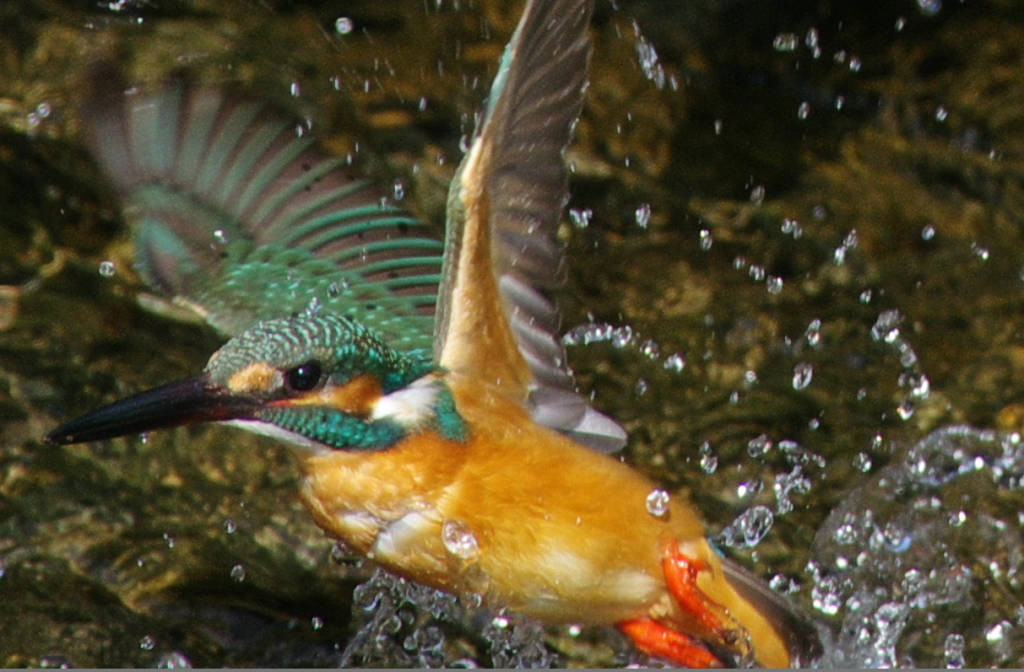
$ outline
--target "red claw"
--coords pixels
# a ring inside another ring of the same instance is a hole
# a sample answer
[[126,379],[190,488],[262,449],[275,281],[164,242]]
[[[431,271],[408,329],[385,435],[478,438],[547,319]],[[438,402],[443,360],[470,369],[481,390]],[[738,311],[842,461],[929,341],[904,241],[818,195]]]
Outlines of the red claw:
[[[619,629],[632,639],[638,649],[647,654],[686,668],[701,668],[722,667],[722,661],[712,653],[698,640],[650,618],[642,618],[618,623]],[[701,560],[684,555],[674,542],[666,551],[663,561],[663,570],[669,592],[683,611],[692,616],[702,627],[726,640],[728,632],[720,616],[709,607],[721,607],[700,590],[696,583],[698,572],[709,570],[707,564]]]
[[697,640],[649,618],[642,618],[618,623],[619,629],[630,638],[641,651],[651,656],[665,660],[679,666],[695,669],[717,668],[722,667],[722,662]]
[[702,592],[696,583],[697,574],[708,569],[707,564],[700,560],[686,556],[679,550],[677,544],[673,543],[666,552],[663,561],[663,570],[669,591],[676,600],[682,610],[690,615],[704,627],[717,634],[723,634],[726,630],[721,618],[708,607],[710,605],[721,609],[721,605],[715,602]]

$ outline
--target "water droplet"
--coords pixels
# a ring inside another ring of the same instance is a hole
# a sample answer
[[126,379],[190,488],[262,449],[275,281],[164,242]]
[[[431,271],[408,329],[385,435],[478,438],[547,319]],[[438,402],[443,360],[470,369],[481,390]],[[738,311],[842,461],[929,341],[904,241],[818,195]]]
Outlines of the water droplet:
[[855,543],[857,539],[857,534],[852,524],[848,523],[845,523],[837,528],[834,534],[834,537],[837,543],[841,545],[851,545]]
[[638,226],[643,229],[647,229],[650,220],[651,212],[651,206],[645,202],[635,209],[635,219]]
[[192,669],[191,661],[182,653],[178,651],[173,651],[161,655],[157,660],[155,665],[157,669]]
[[327,293],[330,298],[337,298],[340,294],[340,288],[337,282],[332,282],[328,287]]
[[678,373],[682,371],[686,364],[685,359],[680,354],[676,353],[666,358],[663,367],[666,370]]
[[350,17],[338,17],[335,22],[335,29],[338,34],[347,35],[353,31],[354,27],[354,23]]
[[750,481],[742,483],[737,486],[737,494],[738,498],[743,498],[757,494],[761,492],[763,488],[763,481],[759,479],[754,479]]
[[965,641],[963,635],[956,633],[951,633],[946,637],[944,647],[944,653],[945,667],[948,669],[963,669],[965,664],[964,655]]
[[712,449],[710,443],[706,441],[701,444],[699,451],[700,458],[699,461],[700,468],[707,474],[714,473],[718,465],[718,458],[712,454]]
[[175,546],[175,540],[170,534],[165,532],[163,535],[163,539],[166,541],[168,548],[173,549]]
[[455,520],[449,520],[444,522],[442,529],[442,540],[447,551],[452,554],[462,559],[469,560],[476,558],[479,552],[477,540],[474,534],[463,522]]
[[610,339],[614,347],[619,348],[624,348],[632,342],[634,334],[631,325],[626,325],[612,330]]
[[941,0],[917,0],[918,7],[922,15],[927,16],[934,16],[941,10],[942,4]]
[[1,557],[0,559],[0,578],[4,578],[3,577],[6,573],[7,567],[6,563]]
[[944,106],[939,106],[936,110],[935,117],[937,121],[942,122],[946,121],[948,115],[948,111]]
[[646,41],[642,36],[636,42],[636,50],[643,71],[648,80],[652,81],[658,89],[664,89],[666,78],[664,70],[659,61],[658,55],[653,45]]
[[314,296],[310,300],[306,307],[305,311],[308,316],[314,316],[321,311],[322,305],[318,297]]
[[715,133],[716,135],[720,135],[722,131],[723,127],[723,123],[721,119],[716,119],[713,124]]
[[794,390],[802,390],[808,387],[812,380],[813,376],[813,365],[806,363],[798,363],[794,368],[792,384]]
[[835,615],[839,610],[841,603],[841,596],[838,576],[825,576],[812,589],[812,606],[827,615]]
[[660,348],[656,342],[652,339],[647,339],[640,345],[640,350],[642,354],[652,360],[657,359],[660,355]]
[[51,105],[45,101],[40,103],[36,106],[36,110],[35,110],[39,117],[44,119],[50,116],[52,109]]
[[795,240],[802,236],[802,228],[797,220],[786,218],[780,228],[783,233],[792,235]]
[[765,269],[761,266],[752,264],[749,268],[748,273],[751,278],[755,281],[760,282],[764,280],[766,275]]
[[821,340],[821,335],[820,331],[821,325],[821,321],[815,318],[809,325],[805,331],[805,338],[810,346],[817,346]]
[[758,206],[762,205],[764,203],[766,192],[763,185],[757,185],[751,192],[750,197],[750,201],[753,205]]
[[241,564],[236,564],[230,571],[230,578],[236,582],[240,583],[244,581],[246,576],[246,572],[244,566]]
[[769,581],[769,587],[777,592],[791,595],[800,591],[800,583],[793,579],[780,574],[775,574]]
[[323,628],[324,623],[322,618],[318,616],[314,616],[311,620],[311,623],[313,630],[319,630]]
[[873,340],[877,341],[881,340],[887,343],[891,344],[899,339],[900,333],[898,326],[902,319],[901,313],[897,310],[888,310],[881,313],[872,328],[870,333]]
[[589,227],[593,214],[592,210],[588,209],[584,209],[582,210],[573,208],[569,210],[569,215],[574,227],[578,229],[584,229]]
[[154,649],[155,645],[155,639],[150,635],[146,635],[141,638],[139,645],[142,650],[150,651]]
[[859,297],[859,301],[864,304],[870,303],[872,296],[872,290],[866,289],[860,293]]
[[224,524],[225,529],[228,534],[233,534],[236,530],[236,526],[235,522],[231,519],[227,519]]
[[799,38],[795,33],[781,33],[776,35],[773,41],[773,48],[779,52],[790,52],[795,50],[798,44]]
[[702,251],[707,251],[711,249],[713,242],[713,238],[711,232],[707,229],[702,229],[699,233],[699,246]]
[[99,266],[99,273],[102,277],[109,278],[114,276],[116,272],[116,268],[113,261],[106,260],[101,262]]
[[659,518],[665,517],[669,513],[670,495],[667,491],[659,489],[655,489],[646,497],[646,510],[653,516]]
[[395,180],[393,184],[393,194],[396,201],[402,201],[405,195],[405,187],[403,181],[399,180]]
[[784,285],[784,280],[780,277],[769,275],[768,274],[766,282],[766,287],[769,294],[777,295],[782,292]]
[[799,105],[798,110],[798,118],[803,120],[809,116],[810,108],[810,104],[805,101]]
[[505,629],[509,627],[510,622],[507,616],[498,615],[492,619],[492,624],[494,628],[501,629]]
[[856,56],[851,56],[849,63],[849,69],[854,72],[859,72],[862,66],[862,62],[860,58]]
[[761,458],[771,450],[773,443],[766,434],[762,434],[748,442],[747,447],[748,454],[753,458],[757,459]]
[[986,641],[990,643],[996,643],[1000,642],[1005,638],[1012,626],[1010,622],[1004,619],[986,631],[985,634]]
[[761,504],[746,511],[733,523],[742,536],[744,545],[749,548],[756,547],[769,531],[774,521],[774,516],[771,510]]
[[866,473],[872,468],[872,461],[869,455],[861,451],[853,460],[853,467],[861,472]]
[[813,49],[819,45],[819,34],[816,28],[813,27],[809,28],[805,37],[805,45],[808,47]]

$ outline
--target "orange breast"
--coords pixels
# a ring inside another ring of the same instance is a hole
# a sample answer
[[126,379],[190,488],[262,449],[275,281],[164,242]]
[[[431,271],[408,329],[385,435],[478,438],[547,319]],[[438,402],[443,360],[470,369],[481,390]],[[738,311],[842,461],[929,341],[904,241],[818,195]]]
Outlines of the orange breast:
[[667,544],[677,542],[685,554],[706,561],[714,571],[700,575],[699,586],[750,630],[761,664],[788,664],[784,646],[769,624],[726,583],[717,556],[705,540],[702,524],[682,499],[673,495],[667,516],[649,514],[646,502],[655,485],[613,457],[603,456],[535,423],[520,405],[449,373],[447,380],[470,433],[467,444],[445,441],[431,431],[408,438],[388,450],[364,453],[340,451],[305,458],[306,485],[304,499],[320,526],[389,569],[418,582],[451,591],[481,593],[509,607],[548,622],[612,623],[653,614],[676,624],[681,630],[702,635],[699,626],[679,611],[667,594],[660,562]]

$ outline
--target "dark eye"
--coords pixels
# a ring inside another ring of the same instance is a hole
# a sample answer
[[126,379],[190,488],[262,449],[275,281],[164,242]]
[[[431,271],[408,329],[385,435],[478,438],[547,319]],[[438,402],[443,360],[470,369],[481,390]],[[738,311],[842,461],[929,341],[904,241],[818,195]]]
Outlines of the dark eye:
[[322,371],[320,364],[315,361],[310,361],[289,370],[285,372],[285,381],[288,388],[294,391],[301,392],[312,390],[318,385],[321,379]]

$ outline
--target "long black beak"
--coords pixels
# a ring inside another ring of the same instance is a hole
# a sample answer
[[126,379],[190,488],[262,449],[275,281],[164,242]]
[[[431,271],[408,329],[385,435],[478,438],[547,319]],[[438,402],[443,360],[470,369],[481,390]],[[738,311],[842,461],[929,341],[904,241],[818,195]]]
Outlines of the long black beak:
[[220,421],[249,417],[263,404],[256,398],[236,395],[211,381],[207,373],[198,375],[131,396],[83,415],[56,428],[45,436],[46,441],[60,445],[102,440],[149,431],[205,422]]

